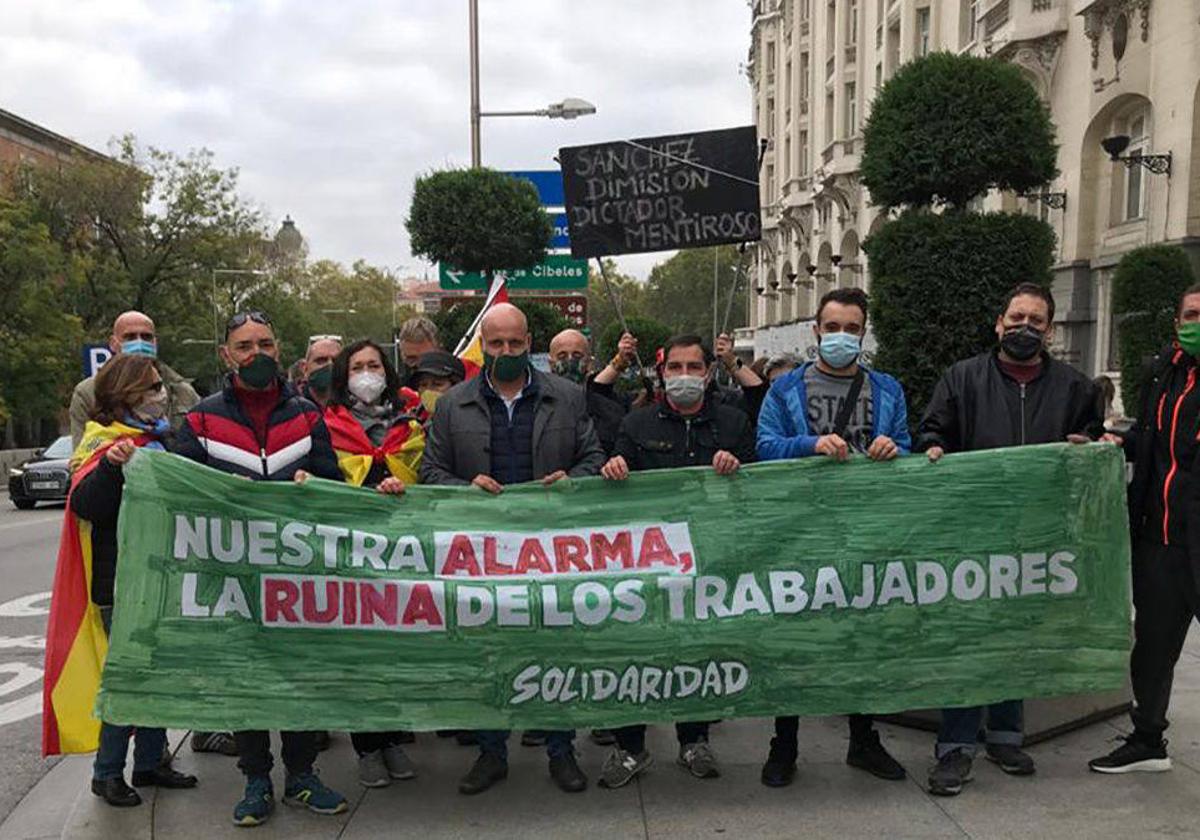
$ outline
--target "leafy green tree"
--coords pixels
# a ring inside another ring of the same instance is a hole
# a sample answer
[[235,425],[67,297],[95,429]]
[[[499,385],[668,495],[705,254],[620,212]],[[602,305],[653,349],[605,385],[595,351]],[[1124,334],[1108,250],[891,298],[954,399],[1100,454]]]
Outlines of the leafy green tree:
[[[629,329],[638,340],[639,354],[642,364],[653,369],[656,351],[669,339],[678,333],[668,325],[648,317],[633,316],[627,318]],[[596,342],[595,355],[601,366],[616,355],[618,343],[623,331],[620,323],[614,321],[605,329]]]
[[543,260],[553,232],[550,219],[541,206],[536,189],[529,183],[488,168],[442,170],[416,179],[409,215],[405,223],[410,235],[412,254],[463,270],[484,272],[490,278],[495,270],[529,268]]
[[861,180],[869,190],[874,203],[888,207],[947,205],[962,208],[973,198],[993,188],[1021,192],[1041,186],[1056,177],[1057,144],[1048,109],[1015,65],[997,60],[939,52],[903,65],[875,97],[865,128]]
[[602,275],[595,267],[590,267],[587,291],[588,311],[588,326],[594,340],[603,334],[610,324],[619,320],[613,301],[614,297],[622,313],[627,319],[641,315],[645,290],[645,285],[631,276],[623,274],[618,270],[615,261],[610,258],[603,258],[607,278],[611,287],[612,298],[605,287]]
[[1114,273],[1112,305],[1117,328],[1118,351],[1121,375],[1121,395],[1125,413],[1131,417],[1141,408],[1140,396],[1146,373],[1146,363],[1155,353],[1174,339],[1177,305],[1183,292],[1195,283],[1195,277],[1186,252],[1177,246],[1153,245],[1134,249],[1123,256]]
[[[557,308],[531,299],[514,297],[509,300],[526,315],[532,337],[532,353],[548,352],[550,340],[559,332],[572,326]],[[431,316],[448,350],[453,351],[457,343],[466,333],[482,308],[483,301],[458,304]]]
[[[718,288],[716,321],[719,330],[722,326],[739,257],[736,246],[727,245],[713,248],[688,249],[680,251],[651,270],[642,299],[641,313],[665,324],[675,333],[694,333],[711,341],[713,337],[713,284],[715,272]],[[735,294],[727,327],[731,329],[746,323],[746,294]]]

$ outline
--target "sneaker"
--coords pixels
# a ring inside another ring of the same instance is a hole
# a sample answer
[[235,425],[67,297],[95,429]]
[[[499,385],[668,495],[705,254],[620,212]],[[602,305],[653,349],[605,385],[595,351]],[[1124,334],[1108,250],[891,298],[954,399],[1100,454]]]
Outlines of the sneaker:
[[677,762],[681,766],[685,768],[696,778],[714,778],[719,777],[720,773],[715,755],[707,741],[698,741],[691,744],[681,745]]
[[1134,772],[1163,772],[1171,770],[1172,766],[1171,760],[1166,751],[1167,741],[1160,738],[1154,743],[1143,740],[1136,732],[1123,738],[1124,744],[1106,755],[1089,761],[1089,769],[1095,772],[1110,774],[1120,774]]
[[238,749],[234,736],[229,732],[197,732],[192,733],[190,741],[192,751],[199,753],[214,753],[234,757],[238,757]]
[[507,762],[499,756],[492,753],[482,752],[470,770],[459,783],[459,792],[466,795],[474,795],[485,791],[498,782],[506,778],[508,774]]
[[288,779],[282,800],[287,804],[299,807],[304,807],[315,813],[329,815],[339,814],[347,810],[347,801],[342,795],[324,785],[314,771]]
[[142,801],[140,796],[133,788],[126,784],[123,777],[116,777],[103,780],[92,779],[91,784],[91,790],[93,794],[102,798],[111,806],[118,807],[131,807],[139,805]]
[[988,744],[986,748],[986,758],[999,766],[1007,774],[1018,776],[1025,776],[1034,774],[1036,769],[1033,758],[1014,745],[1000,744]]
[[593,729],[590,733],[590,740],[595,744],[599,746],[611,746],[616,744],[616,736],[612,729]]
[[402,747],[398,745],[386,746],[382,751],[383,761],[386,766],[388,774],[392,779],[407,780],[415,778],[416,774],[414,765]]
[[549,773],[556,785],[564,792],[575,793],[585,791],[588,779],[579,766],[573,750],[563,755],[549,758]]
[[797,770],[795,746],[790,749],[781,748],[773,737],[768,757],[761,770],[761,781],[763,785],[771,787],[784,787],[790,785],[794,779]]
[[893,758],[882,744],[878,732],[872,729],[866,736],[858,739],[851,737],[845,762],[850,766],[865,770],[879,778],[887,780],[902,780],[906,778],[906,772],[903,766]]
[[137,787],[150,786],[173,789],[184,789],[196,787],[198,780],[196,776],[179,772],[168,766],[161,765],[155,769],[147,771],[134,771],[132,775],[132,786]]
[[233,821],[235,825],[247,827],[257,826],[267,821],[274,807],[273,788],[270,776],[248,776],[243,799],[235,807],[233,814]]
[[972,770],[973,759],[962,749],[954,749],[940,758],[936,766],[930,771],[928,779],[928,789],[930,794],[942,796],[954,796],[960,793],[964,785],[973,779]]
[[382,751],[378,750],[358,756],[358,773],[360,784],[368,788],[379,788],[389,785],[391,780]]
[[520,744],[523,746],[532,747],[545,746],[547,742],[547,736],[544,731],[536,730],[527,730],[522,733]]
[[615,789],[623,786],[642,773],[652,765],[653,760],[648,751],[644,750],[635,754],[616,748],[609,755],[602,766],[598,785],[610,789]]

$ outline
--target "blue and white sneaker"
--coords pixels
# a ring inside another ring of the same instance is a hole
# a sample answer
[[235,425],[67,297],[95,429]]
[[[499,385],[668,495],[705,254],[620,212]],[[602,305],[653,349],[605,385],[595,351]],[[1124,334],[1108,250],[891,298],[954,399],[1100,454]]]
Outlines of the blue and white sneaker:
[[246,827],[258,826],[267,821],[274,807],[273,787],[270,776],[248,776],[243,799],[235,807],[233,814],[233,821],[235,825]]
[[289,778],[285,787],[283,801],[290,805],[307,808],[314,813],[329,815],[334,815],[346,811],[348,806],[345,797],[324,785],[315,772],[305,774]]

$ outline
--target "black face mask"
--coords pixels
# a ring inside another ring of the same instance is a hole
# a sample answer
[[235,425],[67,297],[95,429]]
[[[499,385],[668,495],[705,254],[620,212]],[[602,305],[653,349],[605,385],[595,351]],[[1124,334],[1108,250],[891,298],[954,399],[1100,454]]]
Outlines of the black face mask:
[[1042,350],[1044,342],[1044,333],[1031,325],[1026,324],[1006,330],[1000,341],[1001,348],[1008,356],[1017,361],[1022,362],[1030,360]]
[[238,376],[245,385],[251,388],[266,388],[278,375],[278,364],[275,359],[264,353],[258,352],[249,363],[240,367],[237,371]]

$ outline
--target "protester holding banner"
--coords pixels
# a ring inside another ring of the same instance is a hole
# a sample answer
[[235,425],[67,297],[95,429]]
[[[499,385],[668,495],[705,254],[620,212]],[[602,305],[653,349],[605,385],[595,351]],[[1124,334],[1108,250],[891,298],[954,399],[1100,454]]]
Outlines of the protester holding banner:
[[1175,342],[1158,353],[1149,365],[1135,425],[1124,437],[1125,451],[1134,463],[1134,476],[1128,492],[1135,615],[1135,639],[1130,668],[1136,706],[1132,713],[1133,731],[1117,749],[1088,763],[1093,771],[1112,774],[1139,771],[1166,771],[1172,767],[1164,738],[1174,670],[1193,618],[1200,618],[1200,535],[1197,531],[1197,498],[1200,488],[1193,473],[1198,452],[1197,430],[1200,425],[1200,391],[1196,390],[1197,360],[1200,355],[1200,285],[1186,289],[1177,305]]
[[[830,290],[819,302],[814,331],[818,346],[818,358],[776,378],[760,412],[757,441],[758,454],[764,461],[821,455],[845,462],[853,452],[881,462],[908,453],[912,445],[907,424],[907,405],[903,388],[891,375],[864,368],[859,362],[869,307],[868,295],[859,288]],[[845,762],[887,780],[903,780],[906,771],[883,747],[870,715],[849,715],[850,739]],[[775,734],[761,776],[762,783],[772,787],[787,786],[794,779],[798,749],[798,716],[776,717]]]
[[[114,355],[127,354],[140,354],[156,359],[158,349],[156,329],[153,321],[143,313],[131,310],[118,315],[114,322],[109,340],[109,346]],[[184,415],[200,400],[189,381],[159,361],[159,369],[165,383],[167,398],[166,417],[174,429],[183,422]],[[73,445],[77,447],[82,439],[86,423],[90,420],[95,404],[95,377],[88,377],[77,384],[72,394],[69,410],[70,429]]]
[[628,406],[616,393],[610,384],[596,384],[597,377],[591,374],[592,357],[589,339],[580,330],[568,329],[560,332],[550,341],[549,352],[552,372],[583,387],[586,395],[588,412],[594,423],[597,436],[606,455],[613,453],[621,423],[628,410]]
[[[498,303],[489,309],[480,325],[484,364],[480,375],[452,388],[440,398],[431,425],[421,469],[423,483],[446,485],[473,485],[492,495],[502,494],[504,486],[537,480],[548,486],[565,478],[597,474],[604,458],[581,390],[560,377],[545,375],[531,368],[529,357],[531,338],[524,313],[510,303]],[[461,793],[472,794],[483,792],[507,776],[507,731],[480,731],[477,736],[482,753],[458,787]],[[572,745],[574,731],[546,732],[550,775],[565,792],[584,791],[588,781],[576,762]]]
[[[706,381],[710,377],[713,356],[697,335],[680,335],[669,340],[663,348],[664,362],[659,372],[666,397],[663,404],[642,407],[629,414],[621,424],[614,454],[600,471],[605,478],[616,482],[627,479],[631,471],[710,465],[720,475],[733,475],[742,464],[755,460],[753,425],[742,411],[707,399]],[[621,787],[646,770],[653,762],[645,746],[646,725],[631,725],[614,730],[617,746],[602,765],[600,785],[610,788]],[[721,775],[716,758],[708,742],[709,722],[677,722],[676,732],[680,747],[677,762],[697,778],[713,778]]]
[[[720,387],[719,393],[721,400],[746,412],[755,424],[769,385],[750,365],[746,365],[734,354],[734,340],[729,334],[720,334],[715,341],[715,349],[716,363],[725,376],[731,381],[730,387]],[[717,381],[714,376],[714,387],[718,387]]]
[[[994,327],[998,340],[997,348],[954,364],[939,380],[917,431],[917,450],[926,452],[930,461],[937,461],[946,453],[1066,441],[1084,442],[1103,430],[1096,389],[1090,380],[1070,366],[1051,357],[1047,349],[1053,337],[1055,304],[1051,293],[1039,284],[1021,283],[1008,293]],[[937,795],[956,796],[972,778],[971,771],[985,709],[972,707],[943,710],[936,748],[937,765],[929,773],[929,791]],[[1021,750],[1023,706],[1021,699],[994,703],[987,708],[986,757],[1010,775],[1030,775],[1036,771],[1033,758]]]
[[[90,556],[90,600],[98,609],[105,637],[110,633],[117,563],[117,524],[124,481],[122,469],[138,447],[162,450],[170,427],[165,415],[168,401],[165,383],[152,356],[129,353],[116,355],[96,375],[94,392],[95,404],[74,459],[75,475],[69,503],[70,513],[91,525],[87,532],[91,549],[66,560],[71,563]],[[167,737],[163,728],[142,726],[135,727],[104,722],[100,724],[98,746],[93,768],[92,792],[114,807],[136,806],[142,801],[138,793],[124,781],[124,769],[130,736],[135,737],[133,787],[194,788],[197,777],[175,771],[164,760]],[[60,593],[55,591],[55,612],[68,606],[58,601]],[[91,706],[97,686],[92,684],[87,708]]]
[[[343,479],[320,411],[282,379],[279,363],[279,349],[270,318],[260,310],[237,313],[226,323],[224,344],[219,348],[220,357],[230,370],[225,388],[201,401],[188,415],[179,433],[176,450],[182,456],[220,470],[254,480],[301,482],[311,475],[334,480]],[[318,814],[337,814],[347,809],[345,797],[325,786],[312,769],[318,747],[314,732],[281,732],[282,756],[287,772],[284,801],[307,807]],[[267,821],[275,801],[270,772],[273,764],[268,731],[236,731],[240,768],[247,778],[244,798],[234,807],[234,824],[251,827]]]

